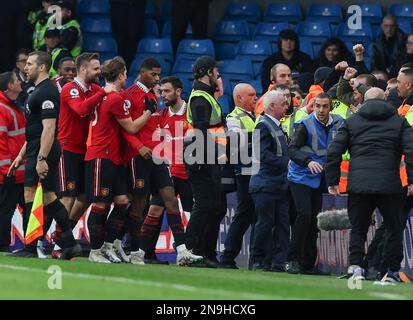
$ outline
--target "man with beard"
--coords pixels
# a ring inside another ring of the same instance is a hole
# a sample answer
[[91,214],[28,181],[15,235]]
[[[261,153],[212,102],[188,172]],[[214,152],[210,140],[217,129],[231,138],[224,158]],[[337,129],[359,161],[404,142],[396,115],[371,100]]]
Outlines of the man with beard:
[[154,191],[159,193],[165,205],[167,217],[175,239],[177,254],[177,264],[186,265],[203,259],[191,253],[185,246],[184,230],[181,219],[178,203],[170,174],[166,164],[161,162],[154,150],[160,142],[153,137],[160,124],[160,119],[157,109],[156,97],[153,89],[158,82],[161,70],[159,62],[151,57],[142,62],[137,81],[124,92],[123,96],[125,100],[131,104],[130,111],[133,120],[137,119],[147,110],[151,111],[152,117],[136,135],[124,135],[128,142],[127,158],[133,193],[132,208],[129,213],[129,226],[131,250],[131,264],[144,264],[145,253],[149,252],[152,247],[152,239],[159,229],[160,217],[148,214],[142,224],[142,219],[148,195]]
[[[29,79],[35,84],[36,88],[30,96],[26,106],[26,142],[12,164],[12,170],[19,167],[25,154],[27,156],[24,186],[24,194],[26,206],[25,224],[27,227],[27,220],[32,208],[37,185],[41,181],[43,189],[44,219],[50,221],[54,219],[62,231],[62,241],[63,251],[60,259],[69,259],[81,253],[81,247],[74,239],[69,221],[68,211],[57,197],[56,188],[58,165],[60,154],[60,145],[57,139],[57,122],[60,104],[59,94],[48,75],[51,64],[51,58],[49,54],[42,52],[33,52],[29,56],[25,69]],[[16,256],[36,256],[28,250],[23,250]],[[45,221],[43,230],[47,230],[47,221]]]
[[55,84],[59,92],[60,93],[61,93],[64,85],[72,81],[73,81],[77,74],[75,63],[75,59],[70,57],[66,57],[68,58],[63,58],[59,63],[58,74],[59,76],[53,79],[54,84]]
[[59,179],[58,190],[61,200],[69,214],[72,229],[86,209],[84,182],[84,173],[85,167],[84,158],[86,151],[86,143],[88,135],[89,121],[89,116],[99,105],[105,96],[113,90],[113,85],[106,85],[104,89],[99,87],[98,83],[100,74],[100,68],[99,55],[96,53],[82,53],[76,60],[77,77],[63,87],[61,94],[61,105],[59,119],[59,130],[58,139],[62,147],[62,152],[59,163]]

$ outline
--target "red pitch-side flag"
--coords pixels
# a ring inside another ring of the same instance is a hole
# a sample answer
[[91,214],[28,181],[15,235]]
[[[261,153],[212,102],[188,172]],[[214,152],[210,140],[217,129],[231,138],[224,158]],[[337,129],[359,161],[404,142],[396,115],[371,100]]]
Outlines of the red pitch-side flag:
[[41,183],[39,181],[36,191],[32,208],[30,215],[27,229],[25,237],[26,243],[27,245],[39,237],[43,235],[44,212],[43,211],[44,206],[43,205],[43,192]]

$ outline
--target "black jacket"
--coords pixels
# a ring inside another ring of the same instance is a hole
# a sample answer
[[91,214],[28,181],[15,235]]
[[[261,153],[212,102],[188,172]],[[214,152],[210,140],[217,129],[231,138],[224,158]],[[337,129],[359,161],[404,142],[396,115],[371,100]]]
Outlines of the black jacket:
[[275,54],[270,56],[263,61],[262,68],[262,86],[263,90],[267,89],[270,83],[270,71],[273,66],[279,63],[285,64],[290,67],[291,71],[300,73],[311,72],[315,72],[314,64],[309,55],[308,55],[300,51],[295,54],[291,60],[286,60],[280,51]]
[[359,112],[349,117],[339,129],[335,138],[328,148],[326,167],[326,178],[329,186],[339,185],[340,165],[343,153],[348,149],[350,154],[350,162],[348,180],[348,192],[366,194],[393,194],[403,192],[399,170],[402,153],[406,156],[405,160],[406,164],[409,184],[413,184],[413,130],[404,118],[401,118],[390,104],[382,100],[372,100],[365,102],[361,107]]
[[372,52],[371,62],[373,70],[377,69],[382,71],[389,72],[392,65],[396,62],[399,55],[405,48],[406,40],[406,36],[402,30],[398,29],[395,35],[390,39],[386,41],[384,34],[380,33],[379,37],[373,45]]

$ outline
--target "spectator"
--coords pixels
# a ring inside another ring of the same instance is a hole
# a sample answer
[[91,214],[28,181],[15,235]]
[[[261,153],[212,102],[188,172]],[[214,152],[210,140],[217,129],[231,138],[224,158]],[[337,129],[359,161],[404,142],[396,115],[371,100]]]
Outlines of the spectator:
[[403,69],[403,71],[400,71],[397,80],[397,89],[399,96],[403,99],[402,105],[398,109],[399,115],[404,116],[409,112],[411,107],[413,104],[413,71],[412,67],[407,69]]
[[310,86],[308,95],[306,96],[303,109],[306,113],[311,114],[313,111],[313,107],[315,97],[324,92],[324,85],[326,81],[332,73],[332,69],[329,67],[320,67],[315,71],[314,76],[314,84]]
[[[288,155],[287,138],[280,127],[280,121],[288,109],[288,101],[280,91],[270,91],[264,99],[265,113],[260,119],[253,134],[253,164],[249,190],[254,201],[257,220],[253,229],[253,237],[250,256],[250,263],[253,271],[267,271],[282,272],[287,254],[289,237],[288,196],[288,184],[287,177]],[[264,262],[266,255],[271,255],[271,266],[265,266]],[[259,154],[255,154],[254,146],[258,144],[260,145]],[[275,248],[271,252],[271,239],[273,239]],[[256,169],[255,162],[259,160],[259,170]]]
[[314,72],[314,64],[310,57],[305,53],[304,53],[299,50],[299,39],[297,33],[293,30],[288,30],[280,31],[280,38],[278,44],[278,52],[264,60],[262,67],[262,88],[266,88],[270,85],[269,71],[273,66],[279,63],[285,64],[290,68],[293,73],[297,73]]
[[354,58],[347,48],[343,41],[336,37],[332,37],[327,40],[320,49],[317,60],[315,62],[317,67],[326,67],[333,68],[338,62],[342,61],[346,61],[353,66],[354,62]]
[[382,31],[376,41],[373,45],[373,50],[371,60],[372,64],[372,68],[384,71],[388,73],[391,67],[396,61],[400,53],[404,51],[406,40],[406,36],[402,30],[398,26],[396,16],[388,15],[383,18],[381,26]]
[[145,16],[146,0],[110,0],[110,13],[113,35],[116,40],[118,48],[118,54],[124,58],[127,66],[130,65],[134,58],[138,44],[144,33],[144,20]]
[[370,74],[363,74],[356,77],[357,71],[356,69],[349,67],[345,69],[344,76],[340,80],[337,89],[337,98],[346,105],[350,107],[356,107],[363,102],[365,92],[371,87],[375,86],[376,81],[375,77]]
[[404,64],[413,62],[413,33],[408,35],[405,48],[399,55],[394,63],[391,67],[389,73],[390,77],[397,77],[397,75],[400,69]]
[[59,64],[62,59],[67,57],[72,58],[72,56],[68,50],[64,48],[58,46],[60,42],[60,32],[56,29],[49,29],[45,32],[44,37],[45,45],[40,49],[50,54],[52,58],[52,64],[50,68],[49,73],[50,78],[54,78],[54,77],[58,76],[58,71]]
[[394,89],[397,89],[397,79],[395,78],[393,78],[387,81],[387,86],[385,92],[385,99],[386,101],[389,96],[390,91]]
[[14,71],[17,77],[21,83],[22,89],[15,103],[21,110],[25,110],[25,103],[27,99],[29,94],[33,91],[35,86],[32,82],[28,80],[25,71],[24,73],[24,68],[26,64],[30,51],[26,49],[20,49],[16,54],[16,62],[15,66]]
[[263,102],[264,98],[268,92],[269,92],[275,87],[280,84],[290,86],[292,83],[292,77],[291,70],[287,65],[280,63],[278,63],[271,67],[270,74],[271,79],[271,83],[269,84],[267,92],[258,100],[255,111],[257,117],[262,114],[264,110],[264,106]]
[[[77,57],[81,53],[83,40],[79,22],[74,18],[74,7],[72,2],[68,0],[59,0],[53,4],[61,7],[61,17],[62,25],[57,27],[58,30],[60,30],[60,41],[58,47],[67,49],[73,57]],[[53,29],[55,21],[57,17],[52,16],[49,20],[48,25],[48,29]]]
[[192,37],[195,39],[205,39],[208,35],[209,4],[211,0],[174,0],[172,3],[172,41],[174,52],[176,52],[180,40],[184,38],[188,24],[190,23],[192,27]]

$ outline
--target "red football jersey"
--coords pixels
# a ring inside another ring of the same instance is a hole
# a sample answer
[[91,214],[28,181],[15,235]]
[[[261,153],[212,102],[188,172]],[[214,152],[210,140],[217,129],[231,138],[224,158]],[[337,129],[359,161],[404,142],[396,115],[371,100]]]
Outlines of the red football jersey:
[[108,159],[117,165],[122,165],[123,162],[121,134],[122,128],[116,119],[121,119],[130,118],[129,105],[125,102],[120,94],[115,92],[112,92],[106,96],[100,106],[96,111],[92,121],[91,138],[91,143],[88,147],[85,157],[85,160],[90,160],[100,158]]
[[74,153],[83,154],[86,152],[86,141],[88,136],[89,124],[89,116],[101,102],[105,94],[104,89],[93,83],[89,88],[85,88],[77,78],[75,80],[68,83],[63,87],[60,97],[60,108],[58,128],[58,139],[63,149]]
[[183,158],[184,137],[188,128],[186,109],[186,105],[185,101],[180,110],[176,113],[174,113],[168,108],[163,109],[160,114],[160,126],[164,135],[163,142],[164,150],[163,155],[168,161],[170,165],[170,171],[172,176],[182,179],[188,179],[185,169]]
[[[160,141],[153,139],[154,132],[159,126],[159,116],[152,116],[148,121],[143,128],[142,128],[134,135],[125,135],[128,145],[126,156],[126,162],[139,155],[139,150],[143,145],[153,150]],[[149,100],[153,99],[157,104],[157,99],[154,93],[139,82],[136,82],[124,91],[122,95],[124,99],[130,101],[130,113],[133,121],[142,115],[146,107],[144,101],[147,96]],[[158,107],[156,103],[156,111]]]

